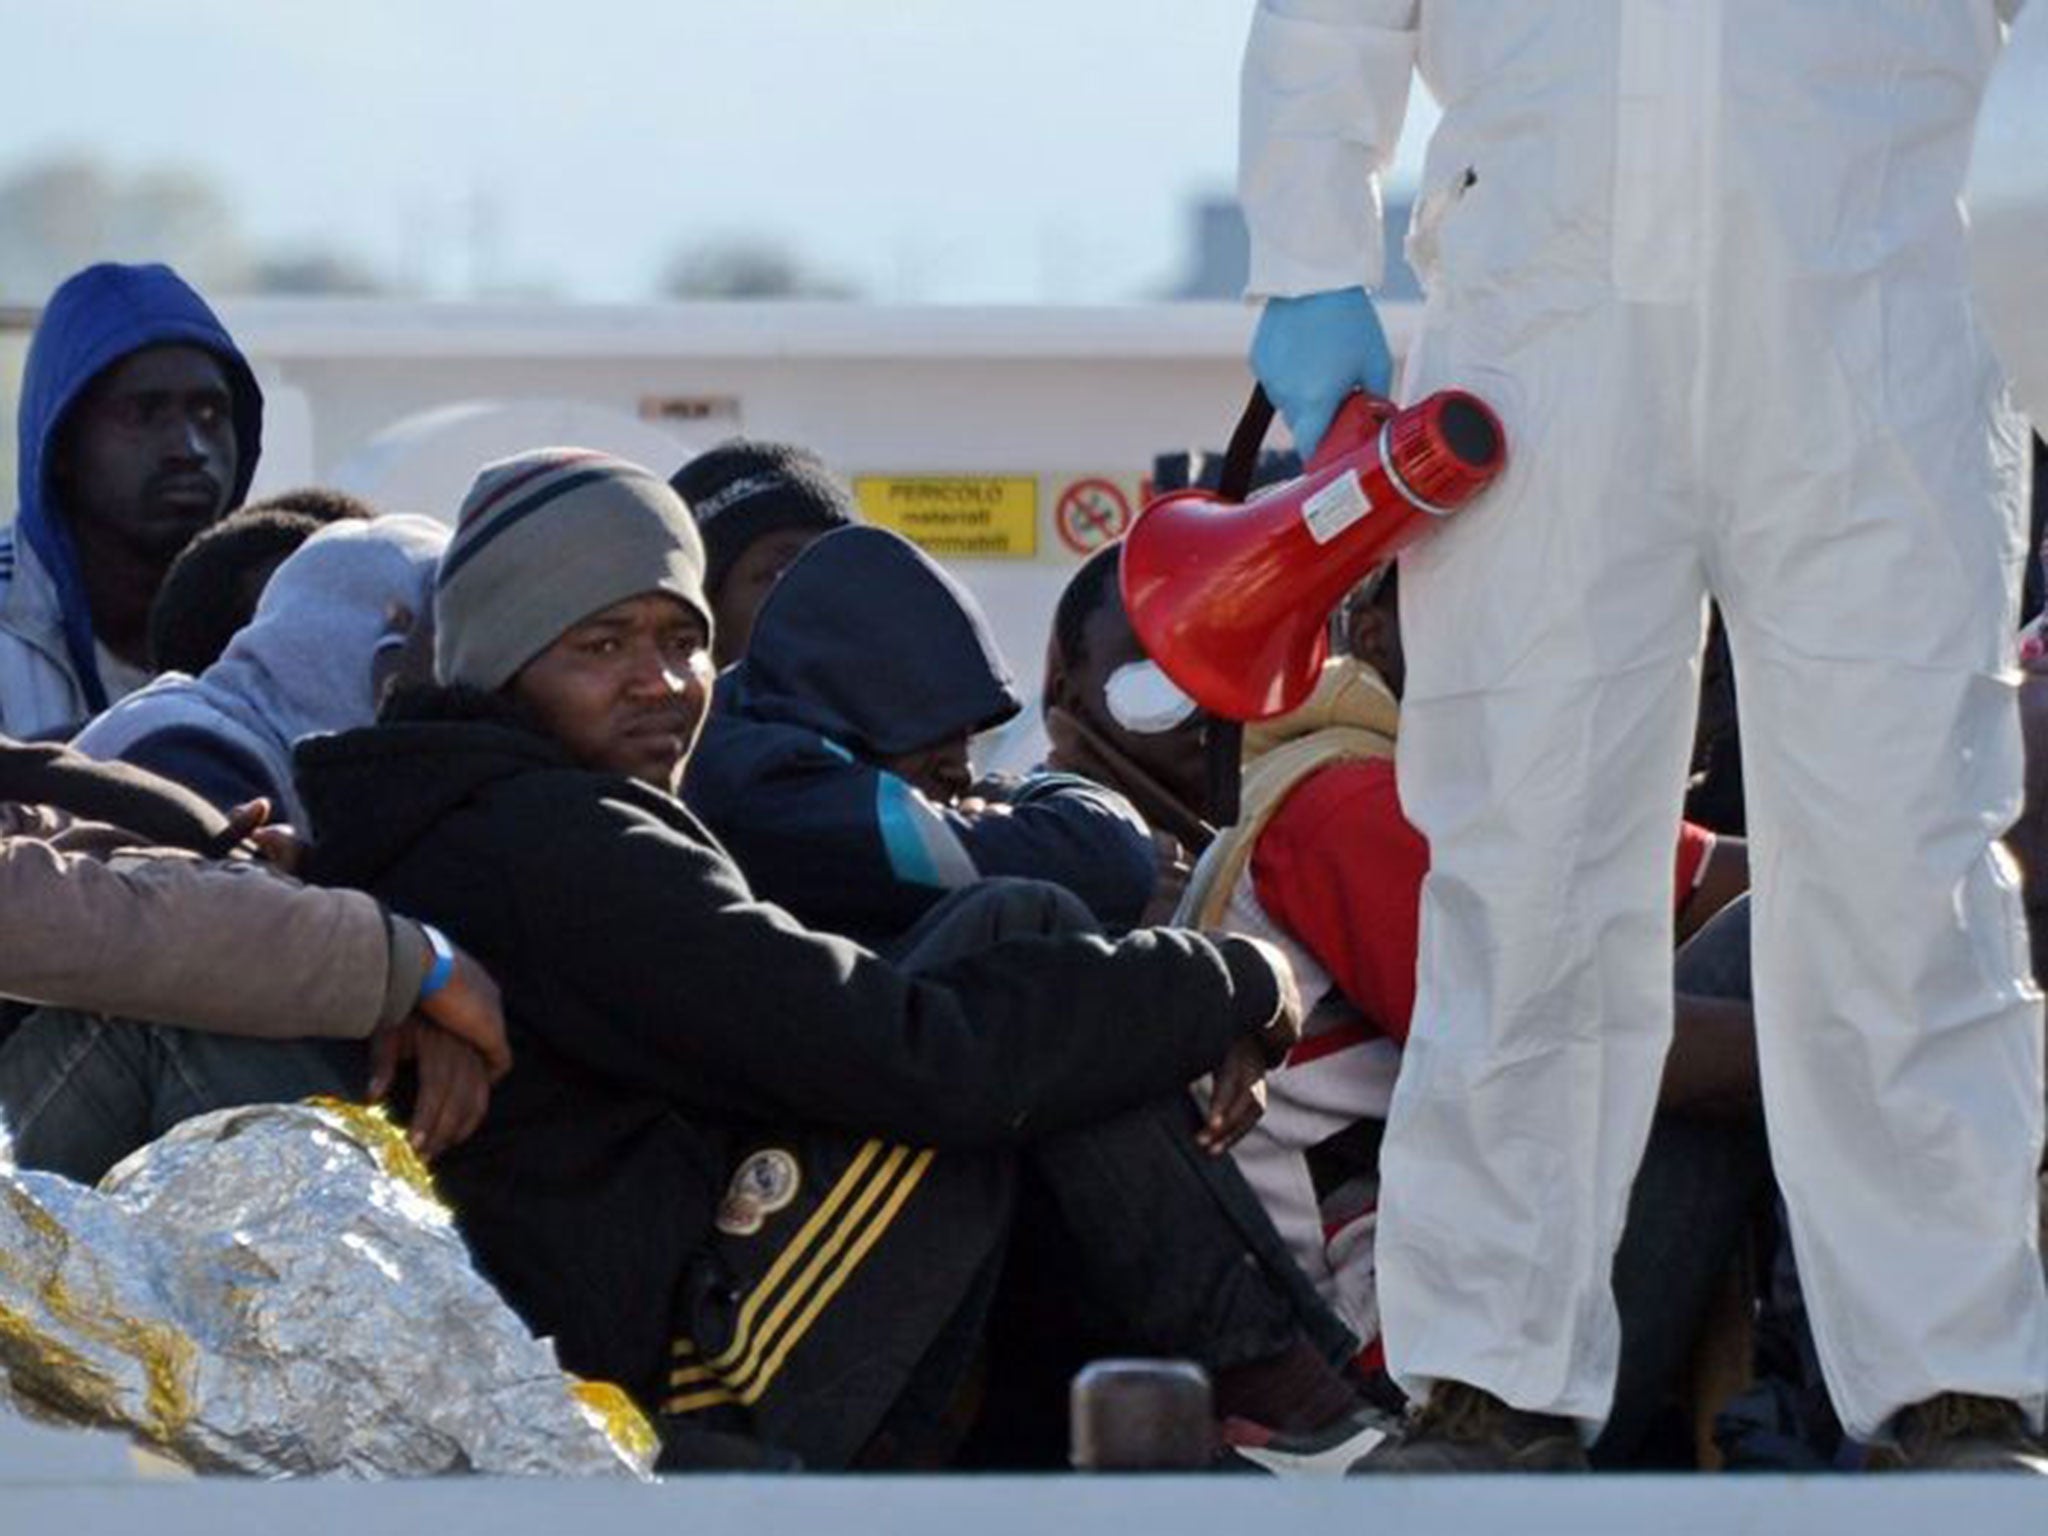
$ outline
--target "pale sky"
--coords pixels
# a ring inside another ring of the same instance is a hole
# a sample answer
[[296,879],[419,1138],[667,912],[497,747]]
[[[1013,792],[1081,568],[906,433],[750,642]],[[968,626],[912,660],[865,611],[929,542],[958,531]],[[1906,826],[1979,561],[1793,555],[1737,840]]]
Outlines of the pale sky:
[[[229,194],[245,232],[266,249],[336,246],[436,293],[460,294],[476,267],[488,282],[542,284],[574,299],[648,298],[671,251],[717,235],[768,234],[875,299],[969,302],[1107,302],[1151,296],[1181,271],[1188,199],[1231,187],[1236,75],[1250,0],[573,0],[544,5],[508,0],[0,0],[0,180],[53,153],[89,152],[121,174],[172,164],[203,171]],[[1412,117],[1395,182],[1413,175],[1430,113],[1425,101]]]

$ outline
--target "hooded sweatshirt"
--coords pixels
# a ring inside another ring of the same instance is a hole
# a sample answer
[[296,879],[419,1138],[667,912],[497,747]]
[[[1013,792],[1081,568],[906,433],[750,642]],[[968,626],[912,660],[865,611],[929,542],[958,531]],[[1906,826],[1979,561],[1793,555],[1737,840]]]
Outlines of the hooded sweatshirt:
[[370,725],[377,713],[374,661],[379,650],[405,639],[408,618],[428,613],[437,563],[451,536],[446,526],[422,516],[392,515],[325,527],[280,565],[267,585],[251,622],[235,635],[221,659],[197,678],[170,673],[117,704],[81,732],[73,744],[89,755],[143,766],[197,791],[224,810],[260,795],[271,799],[274,818],[307,827],[292,774],[292,748],[305,737]]
[[247,362],[204,300],[167,266],[105,264],[85,268],[59,287],[42,314],[27,358],[18,417],[18,496],[15,523],[0,534],[0,733],[33,738],[72,728],[110,703],[109,689],[99,670],[92,624],[72,533],[51,481],[51,463],[61,423],[92,379],[128,355],[152,346],[189,344],[216,356],[229,380],[238,450],[235,480],[226,505],[239,506],[245,496],[260,453],[262,396]]
[[1112,930],[1136,924],[1157,875],[1149,830],[1121,795],[1077,776],[1038,773],[1007,789],[995,811],[976,815],[934,801],[876,762],[1003,723],[1022,708],[1009,673],[972,594],[907,540],[879,528],[855,525],[818,539],[785,571],[760,611],[746,658],[721,676],[705,734],[693,758],[683,796],[732,852],[757,889],[811,925],[882,947],[899,937],[947,891],[993,875],[1035,878],[1065,886]]

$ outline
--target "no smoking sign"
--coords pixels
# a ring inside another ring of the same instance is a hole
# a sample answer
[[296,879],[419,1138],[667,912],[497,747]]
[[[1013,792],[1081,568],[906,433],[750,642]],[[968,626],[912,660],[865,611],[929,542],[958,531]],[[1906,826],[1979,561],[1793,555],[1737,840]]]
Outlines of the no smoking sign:
[[1055,509],[1055,528],[1060,541],[1076,554],[1087,556],[1122,537],[1132,524],[1131,501],[1122,488],[1110,479],[1088,478],[1070,483],[1059,496]]

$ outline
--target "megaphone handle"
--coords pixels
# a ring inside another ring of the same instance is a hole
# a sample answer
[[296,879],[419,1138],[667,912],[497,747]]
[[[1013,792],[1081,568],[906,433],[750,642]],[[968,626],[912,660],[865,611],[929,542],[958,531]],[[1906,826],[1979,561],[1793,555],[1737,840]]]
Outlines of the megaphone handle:
[[1275,413],[1274,407],[1262,385],[1256,383],[1228,445],[1219,474],[1217,493],[1224,502],[1240,503],[1248,499],[1255,477],[1259,454]]
[[1243,727],[1240,722],[1219,717],[1211,720],[1205,735],[1206,771],[1205,817],[1219,828],[1232,826],[1239,820],[1241,810]]
[[[1255,384],[1226,450],[1219,474],[1217,494],[1224,503],[1242,503],[1250,496],[1256,474],[1259,455],[1276,411],[1262,385]],[[1345,398],[1307,468],[1314,468],[1324,461],[1349,452],[1373,438],[1384,421],[1399,409],[1391,400],[1360,390]]]
[[1319,469],[1327,463],[1364,446],[1375,438],[1384,422],[1399,411],[1392,401],[1361,389],[1350,393],[1340,406],[1318,445],[1315,453],[1303,467],[1310,472]]

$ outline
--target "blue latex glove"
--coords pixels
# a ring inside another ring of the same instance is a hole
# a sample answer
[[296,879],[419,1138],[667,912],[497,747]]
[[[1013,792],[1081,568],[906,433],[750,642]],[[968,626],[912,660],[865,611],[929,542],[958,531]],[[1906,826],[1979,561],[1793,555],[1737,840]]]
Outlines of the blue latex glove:
[[1287,423],[1303,460],[1312,456],[1341,402],[1356,388],[1385,396],[1391,383],[1391,354],[1374,304],[1361,286],[1266,301],[1251,347],[1250,367]]

